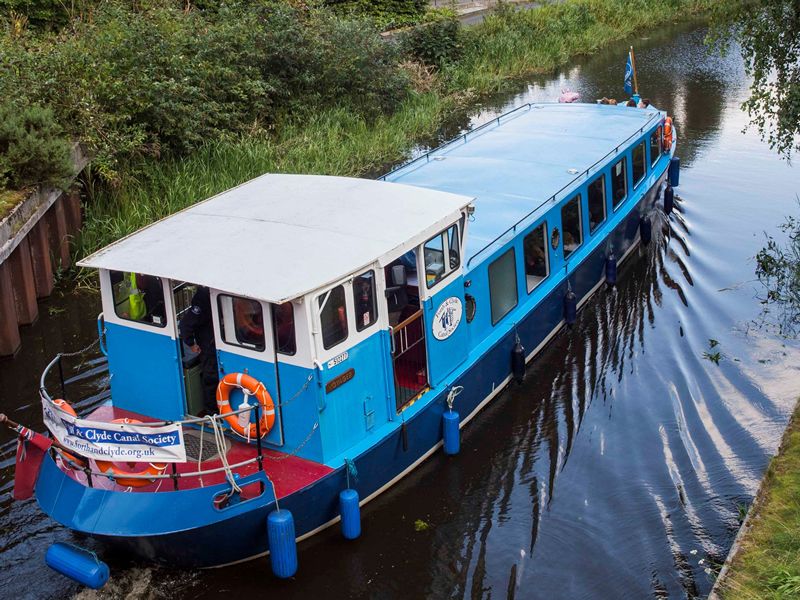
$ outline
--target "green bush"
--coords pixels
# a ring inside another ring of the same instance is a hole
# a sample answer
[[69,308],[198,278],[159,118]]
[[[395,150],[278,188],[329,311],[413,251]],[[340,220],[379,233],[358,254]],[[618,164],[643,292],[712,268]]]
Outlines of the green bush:
[[51,110],[37,106],[21,108],[3,102],[0,106],[0,190],[5,185],[18,189],[40,184],[62,185],[73,173],[73,167],[70,156],[70,144],[63,135],[61,128],[55,122]]
[[461,57],[463,50],[462,30],[459,21],[454,16],[445,15],[434,18],[403,32],[399,36],[399,42],[403,53],[412,59],[427,65],[440,68],[449,63],[454,63]]
[[281,114],[303,114],[339,105],[369,119],[393,109],[408,95],[409,83],[394,45],[384,43],[371,23],[338,16],[326,10],[301,9],[266,3],[219,5],[215,11],[185,10],[170,5],[132,11],[113,4],[98,6],[91,20],[76,20],[60,34],[28,33],[20,38],[0,37],[0,98],[8,98],[20,107],[37,103],[51,107],[57,121],[70,133],[86,142],[94,154],[93,168],[107,180],[116,179],[121,164],[143,157],[183,156],[210,140],[268,130]]

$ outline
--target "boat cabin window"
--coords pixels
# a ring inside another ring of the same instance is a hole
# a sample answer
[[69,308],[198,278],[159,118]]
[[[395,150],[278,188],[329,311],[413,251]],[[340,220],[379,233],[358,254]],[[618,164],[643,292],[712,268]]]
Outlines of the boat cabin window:
[[295,324],[294,315],[294,308],[291,302],[287,302],[282,304],[272,305],[272,309],[273,329],[275,337],[275,347],[277,352],[281,354],[294,355],[297,349],[296,344]]
[[647,169],[647,161],[646,156],[645,141],[643,141],[635,147],[632,154],[633,162],[632,174],[635,188],[645,177]]
[[605,175],[603,174],[592,182],[588,187],[588,204],[590,233],[592,233],[606,220],[606,196]]
[[339,285],[318,297],[323,345],[325,349],[329,349],[342,342],[348,337],[347,311],[344,285]]
[[157,327],[166,327],[166,318],[163,287],[161,279],[157,277],[138,273],[114,271],[109,271],[115,314],[120,318]]
[[[428,288],[432,287],[460,266],[460,237],[458,233],[458,225],[455,224],[426,242],[423,248],[425,265],[426,283]],[[446,261],[445,256],[449,257]]]
[[546,245],[547,234],[546,231],[546,223],[542,223],[525,236],[523,243],[527,289],[529,293],[543,281],[547,277],[549,270],[548,253]]
[[662,129],[660,126],[651,134],[650,143],[650,154],[651,166],[654,167],[659,158],[661,153],[662,143]]
[[217,296],[220,333],[224,343],[262,352],[265,348],[265,337],[263,311],[261,303],[256,300],[223,294]]
[[614,165],[611,172],[613,205],[614,209],[618,208],[624,201],[627,195],[626,164],[626,160],[624,157]]
[[496,324],[516,306],[518,301],[517,290],[517,283],[514,248],[512,247],[500,257],[490,264],[488,269],[492,324]]
[[354,302],[356,318],[356,327],[357,331],[362,331],[376,322],[378,315],[377,310],[376,295],[375,274],[374,270],[370,270],[354,278],[353,285]]
[[579,194],[566,203],[561,210],[563,237],[563,250],[565,259],[571,254],[582,244],[581,207]]

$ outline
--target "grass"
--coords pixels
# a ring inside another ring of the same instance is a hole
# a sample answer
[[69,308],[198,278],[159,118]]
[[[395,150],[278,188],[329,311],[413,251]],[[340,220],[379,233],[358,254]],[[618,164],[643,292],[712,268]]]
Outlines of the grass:
[[1,220],[8,216],[18,204],[24,200],[26,196],[26,192],[22,191],[0,190],[0,220]]
[[336,107],[307,119],[287,119],[277,124],[272,135],[261,134],[235,139],[213,141],[183,160],[153,160],[133,166],[117,187],[91,190],[83,230],[75,251],[81,257],[150,223],[265,172],[306,173],[356,176],[375,173],[388,164],[402,160],[416,144],[434,134],[457,105],[462,107],[466,99],[480,99],[515,87],[524,77],[554,69],[576,55],[590,53],[643,28],[687,17],[710,8],[711,0],[569,0],[528,11],[503,8],[466,32],[464,57],[438,74],[434,86],[426,85],[427,91],[412,93],[393,114],[368,122]]
[[721,583],[719,596],[725,600],[784,600],[800,598],[800,404],[785,434],[779,453],[772,461],[767,471],[760,494],[755,503],[750,521],[751,525],[742,538],[739,550],[733,559],[726,577]]

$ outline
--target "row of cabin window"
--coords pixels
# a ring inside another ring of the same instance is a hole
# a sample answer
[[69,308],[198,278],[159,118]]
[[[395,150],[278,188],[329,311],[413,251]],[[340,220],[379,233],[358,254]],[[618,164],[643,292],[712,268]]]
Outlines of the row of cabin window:
[[[492,324],[496,324],[518,304],[515,252],[513,246],[488,267]],[[543,222],[528,233],[523,240],[527,292],[531,293],[550,273],[549,254],[546,244],[547,236],[547,224]],[[581,193],[578,193],[561,207],[561,221],[563,233],[563,253],[565,260],[583,244]],[[589,214],[589,230],[592,235],[606,220],[606,174],[602,173],[587,186],[587,206]],[[617,210],[628,196],[627,183],[627,158],[623,157],[611,167],[611,182],[613,198],[613,209]],[[634,189],[643,181],[647,173],[646,140],[642,140],[632,151],[632,172]],[[650,150],[650,166],[654,167],[662,151],[662,132],[659,126],[651,135],[649,142]],[[559,243],[558,231],[554,229],[551,244],[556,247]]]
[[[115,313],[119,318],[162,328],[167,324],[162,280],[158,277],[128,272],[111,271],[110,276]],[[217,304],[221,337],[225,343],[258,351],[265,351],[266,345],[262,304],[257,300],[220,293],[217,297]],[[271,305],[273,331],[276,351],[282,354],[291,355],[296,354],[296,341],[293,305],[288,302],[280,305]]]
[[[460,237],[458,224],[454,224],[430,239],[423,246],[426,286],[431,288],[460,267]],[[318,297],[318,301],[323,347],[327,350],[345,341],[348,337],[347,302],[345,285],[339,285]],[[356,329],[360,332],[374,324],[378,318],[378,307],[376,299],[376,280],[374,270],[369,270],[353,279],[352,287]]]

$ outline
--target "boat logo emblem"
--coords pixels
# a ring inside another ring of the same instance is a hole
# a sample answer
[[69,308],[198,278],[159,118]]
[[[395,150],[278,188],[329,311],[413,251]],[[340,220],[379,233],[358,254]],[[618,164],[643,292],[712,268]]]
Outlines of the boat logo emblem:
[[457,297],[450,297],[445,299],[436,311],[433,317],[432,328],[434,337],[439,340],[448,339],[457,328],[462,318],[463,309],[461,300]]

